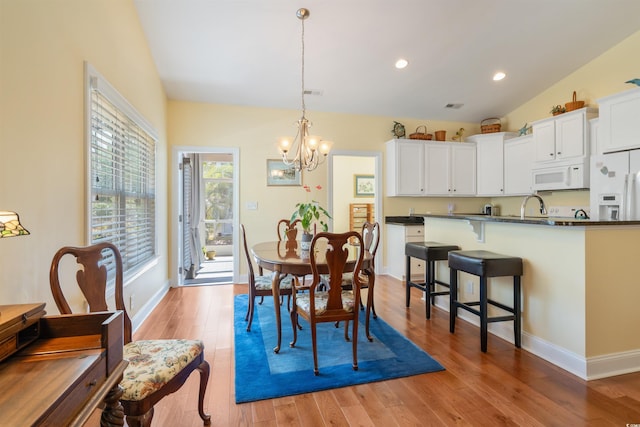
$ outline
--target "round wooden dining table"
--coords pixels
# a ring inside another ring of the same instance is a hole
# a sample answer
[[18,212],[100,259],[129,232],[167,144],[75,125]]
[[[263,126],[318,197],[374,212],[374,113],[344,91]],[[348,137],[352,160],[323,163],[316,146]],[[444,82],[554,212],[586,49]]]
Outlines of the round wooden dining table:
[[[280,300],[279,289],[280,279],[288,274],[300,277],[312,274],[309,253],[300,249],[300,241],[296,240],[260,242],[252,247],[252,253],[258,264],[264,270],[272,271],[272,290],[275,311],[278,342],[273,352],[278,353],[281,346],[281,321],[280,306],[275,302]],[[375,276],[370,269],[372,258],[371,254],[367,251],[363,258],[362,271],[369,271],[369,280],[366,310],[366,334],[369,338],[369,315],[373,298],[373,291]],[[329,273],[325,258],[326,246],[325,242],[319,241],[316,247],[316,264],[321,275]],[[347,262],[346,271],[354,271],[360,246],[348,245],[349,254]]]

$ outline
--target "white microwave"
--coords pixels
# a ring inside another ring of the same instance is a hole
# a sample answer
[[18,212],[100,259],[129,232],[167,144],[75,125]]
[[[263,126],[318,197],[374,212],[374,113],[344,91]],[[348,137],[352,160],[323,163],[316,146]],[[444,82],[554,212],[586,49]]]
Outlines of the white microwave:
[[535,191],[546,190],[580,189],[589,188],[589,173],[587,169],[587,165],[583,163],[572,164],[560,166],[533,168],[532,173],[533,188]]

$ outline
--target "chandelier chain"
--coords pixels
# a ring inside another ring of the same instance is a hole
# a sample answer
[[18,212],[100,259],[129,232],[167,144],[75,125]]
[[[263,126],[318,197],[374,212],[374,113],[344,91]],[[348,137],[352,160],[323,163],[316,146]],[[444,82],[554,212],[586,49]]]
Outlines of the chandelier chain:
[[[312,171],[325,161],[333,143],[330,141],[323,140],[318,136],[310,135],[309,130],[311,123],[306,117],[305,88],[305,29],[304,20],[309,17],[309,9],[302,8],[297,11],[296,15],[301,21],[301,99],[302,115],[297,123],[297,132],[295,138],[282,138],[279,143],[279,148],[282,158],[283,163],[290,166],[297,171],[305,170]],[[288,156],[293,153],[292,159]]]
[[305,56],[304,27],[304,23],[305,19],[301,19],[302,26],[301,37],[301,86],[302,84],[301,90],[301,94],[302,116],[304,117],[306,112],[305,97],[305,59],[304,61]]

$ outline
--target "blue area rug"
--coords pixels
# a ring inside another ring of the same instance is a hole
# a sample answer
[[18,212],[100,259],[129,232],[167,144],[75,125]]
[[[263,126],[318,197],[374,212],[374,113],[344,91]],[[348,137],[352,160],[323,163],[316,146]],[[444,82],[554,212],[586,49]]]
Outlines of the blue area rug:
[[364,323],[364,311],[361,311],[358,335],[358,372],[352,369],[352,343],[344,341],[344,323],[338,329],[331,323],[320,324],[317,329],[319,376],[314,376],[310,328],[307,322],[301,319],[303,329],[298,331],[298,339],[295,348],[288,347],[293,335],[289,314],[285,304],[281,307],[282,323],[282,344],[279,354],[274,354],[273,349],[277,343],[273,298],[265,298],[262,305],[256,304],[251,332],[247,332],[245,318],[248,301],[248,295],[236,295],[234,306],[235,364],[235,387],[236,403],[241,403],[330,389],[444,370],[442,366],[425,352],[397,332],[379,317],[370,321],[370,329],[374,340],[370,343],[366,337]]

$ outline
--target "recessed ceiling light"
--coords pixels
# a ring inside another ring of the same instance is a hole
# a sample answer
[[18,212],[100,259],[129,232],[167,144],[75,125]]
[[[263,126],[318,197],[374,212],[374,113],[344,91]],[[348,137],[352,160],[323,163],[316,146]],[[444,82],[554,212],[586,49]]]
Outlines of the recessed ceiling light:
[[493,77],[494,82],[495,81],[499,81],[505,78],[506,76],[507,75],[503,72],[496,72]]
[[405,59],[400,59],[396,61],[395,66],[398,69],[402,69],[408,66],[408,61]]

